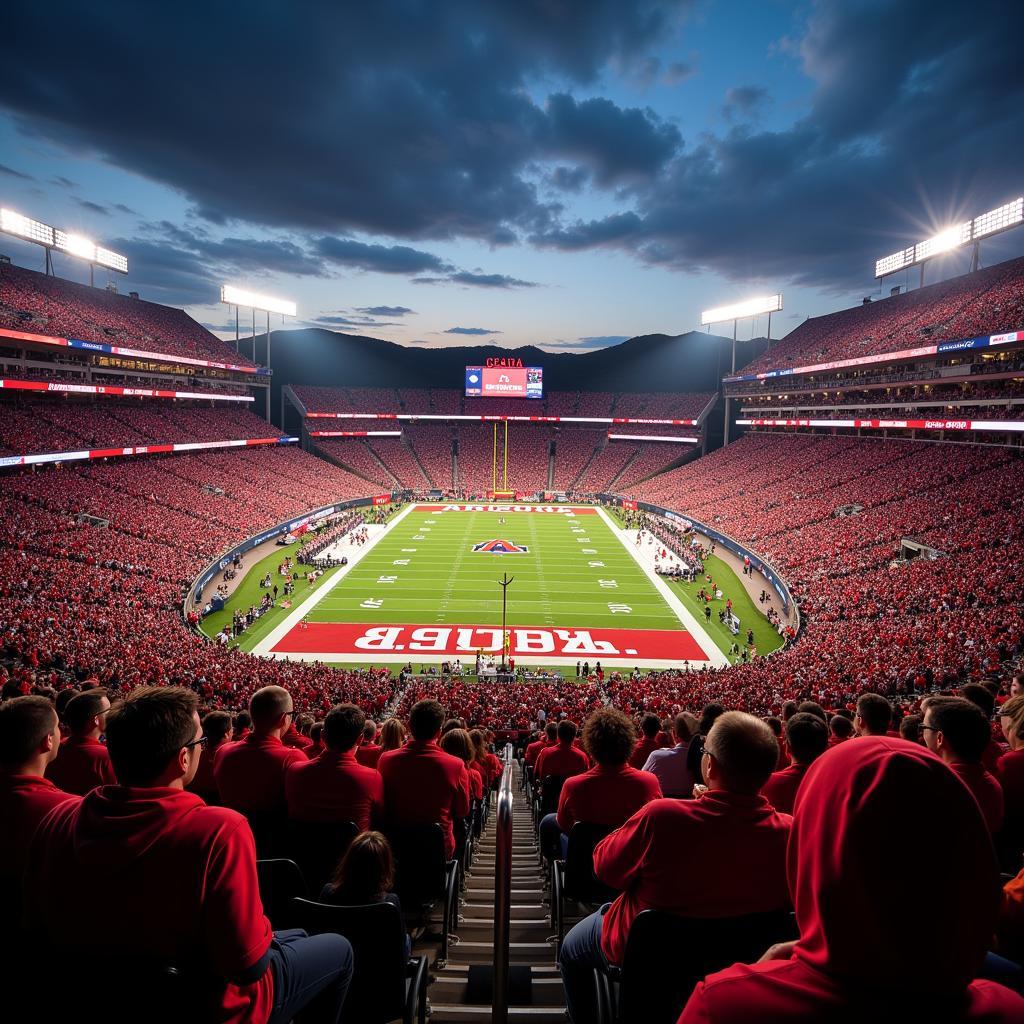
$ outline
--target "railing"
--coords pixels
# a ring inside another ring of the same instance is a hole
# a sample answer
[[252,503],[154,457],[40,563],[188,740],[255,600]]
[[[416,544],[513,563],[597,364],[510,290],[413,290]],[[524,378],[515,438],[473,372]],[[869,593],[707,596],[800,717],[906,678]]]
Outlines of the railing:
[[495,851],[494,958],[494,974],[492,996],[492,1024],[507,1024],[510,945],[510,921],[513,833],[513,805],[512,782],[513,769],[512,744],[507,744],[504,751],[504,767],[498,793],[496,822]]

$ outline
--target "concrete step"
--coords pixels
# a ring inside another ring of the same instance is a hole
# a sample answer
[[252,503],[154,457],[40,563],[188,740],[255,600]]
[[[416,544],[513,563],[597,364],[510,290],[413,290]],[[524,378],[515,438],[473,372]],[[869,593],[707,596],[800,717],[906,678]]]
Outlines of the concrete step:
[[[543,941],[519,941],[510,943],[510,962],[517,964],[553,964],[555,959],[554,944]],[[461,963],[483,964],[492,964],[494,955],[493,944],[490,940],[480,941],[473,938],[466,938],[450,947],[449,954],[450,958]]]
[[[431,1024],[488,1024],[491,1020],[491,1008],[439,1003],[431,1002]],[[531,1007],[509,1007],[507,1019],[511,1022],[522,1022],[530,1024],[565,1024],[567,1018],[563,1007],[529,1006]]]
[[[489,902],[477,901],[469,901],[460,908],[460,912],[467,920],[484,917],[493,920],[494,906],[493,900]],[[544,915],[545,909],[539,899],[534,903],[513,904],[510,908],[510,915],[513,920],[518,919],[536,918]]]
[[[437,979],[431,986],[429,992],[431,1003],[463,1005],[466,1003],[466,991],[468,983],[468,964],[449,964],[448,968],[437,975]],[[546,967],[533,967],[531,988],[532,1006],[555,1007],[564,1007],[564,992],[558,970],[553,965]]]

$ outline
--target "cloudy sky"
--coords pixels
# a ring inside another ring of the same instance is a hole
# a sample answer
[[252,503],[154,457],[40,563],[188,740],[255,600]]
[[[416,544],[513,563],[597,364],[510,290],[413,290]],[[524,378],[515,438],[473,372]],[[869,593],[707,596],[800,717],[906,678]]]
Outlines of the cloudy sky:
[[[118,286],[185,307],[209,326],[226,327],[229,317],[217,301],[222,280],[296,299],[302,321],[412,344],[538,344],[553,350],[586,350],[649,332],[681,333],[698,326],[700,309],[765,291],[783,290],[786,310],[772,322],[775,337],[803,319],[879,294],[873,260],[1022,193],[1023,5],[997,0],[937,4],[930,0],[748,0],[377,0],[373,3],[144,4],[121,0],[90,4],[55,1],[11,5],[0,41],[0,204],[92,238],[128,255],[132,273]],[[985,264],[1024,252],[1024,229],[984,246]],[[3,236],[0,249],[22,265],[41,266],[41,252]],[[962,254],[929,271],[937,275],[962,270]],[[59,258],[58,273],[82,277],[82,268]]]

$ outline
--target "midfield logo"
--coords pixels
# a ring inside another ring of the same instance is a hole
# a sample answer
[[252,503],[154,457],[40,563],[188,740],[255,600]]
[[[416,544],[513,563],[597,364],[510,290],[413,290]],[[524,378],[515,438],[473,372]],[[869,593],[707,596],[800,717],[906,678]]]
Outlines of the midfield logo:
[[473,552],[480,552],[499,555],[508,554],[523,554],[528,553],[528,547],[503,539],[495,539],[473,545]]

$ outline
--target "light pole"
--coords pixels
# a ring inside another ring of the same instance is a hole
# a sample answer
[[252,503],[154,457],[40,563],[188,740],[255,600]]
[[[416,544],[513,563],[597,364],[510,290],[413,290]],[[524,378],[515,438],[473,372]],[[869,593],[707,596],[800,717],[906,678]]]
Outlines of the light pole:
[[502,670],[505,674],[508,670],[506,659],[507,644],[506,635],[507,589],[514,579],[514,577],[509,578],[507,572],[503,574],[503,579],[498,582],[502,589]]

